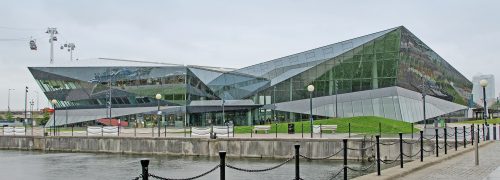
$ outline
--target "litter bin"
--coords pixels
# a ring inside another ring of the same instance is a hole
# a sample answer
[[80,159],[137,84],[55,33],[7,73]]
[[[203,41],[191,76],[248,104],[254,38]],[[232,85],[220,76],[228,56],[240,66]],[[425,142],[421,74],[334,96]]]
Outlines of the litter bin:
[[294,124],[292,123],[288,123],[288,134],[294,134],[295,132]]

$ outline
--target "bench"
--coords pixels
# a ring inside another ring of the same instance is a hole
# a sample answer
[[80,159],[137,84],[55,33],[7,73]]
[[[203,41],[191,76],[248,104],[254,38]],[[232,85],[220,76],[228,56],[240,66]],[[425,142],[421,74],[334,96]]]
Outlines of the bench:
[[271,128],[271,126],[269,125],[257,125],[253,127],[253,132],[257,134],[257,131],[265,131],[266,135],[268,133]]
[[217,134],[218,136],[222,136],[233,135],[233,128],[234,130],[233,126],[213,126],[213,132]]
[[191,136],[210,136],[211,128],[209,127],[192,127],[191,130]]
[[317,133],[318,134],[322,132],[323,131],[331,131],[333,135],[333,132],[334,134],[337,128],[337,125],[313,125],[313,133]]

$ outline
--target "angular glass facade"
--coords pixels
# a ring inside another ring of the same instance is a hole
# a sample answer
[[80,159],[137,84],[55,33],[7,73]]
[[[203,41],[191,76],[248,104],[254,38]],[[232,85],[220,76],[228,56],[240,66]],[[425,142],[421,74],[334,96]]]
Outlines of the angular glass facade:
[[[405,28],[401,26],[360,37],[239,69],[231,69],[197,66],[120,67],[33,67],[29,68],[48,99],[58,99],[57,109],[105,109],[110,96],[112,107],[116,109],[127,108],[154,107],[159,103],[166,120],[174,119],[172,124],[199,125],[222,124],[229,119],[238,125],[257,123],[266,120],[292,121],[307,118],[309,93],[305,88],[311,84],[315,86],[315,90],[312,94],[315,117],[345,117],[373,115],[414,122],[422,120],[419,94],[425,81],[428,96],[436,99],[428,106],[438,108],[428,110],[431,117],[460,110],[468,99],[472,86],[471,82],[462,75],[448,63]],[[138,116],[146,117],[150,114],[155,114],[153,109],[138,113],[123,109],[117,116],[121,118],[134,120]],[[158,103],[154,97],[157,93],[162,94],[162,98]],[[80,118],[79,123],[86,119]]]

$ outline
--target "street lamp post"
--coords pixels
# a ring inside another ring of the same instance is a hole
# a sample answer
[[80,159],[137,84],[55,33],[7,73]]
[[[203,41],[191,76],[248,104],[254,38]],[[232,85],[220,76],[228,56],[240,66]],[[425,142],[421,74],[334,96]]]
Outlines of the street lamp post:
[[24,104],[25,102],[24,117],[25,115],[24,122],[24,127],[26,130],[27,126],[27,102],[28,104],[27,96],[28,92],[28,88],[26,85],[25,90],[25,100]]
[[14,89],[8,89],[8,114],[10,114],[10,94],[12,93],[9,93],[13,90],[16,90]]
[[[157,116],[161,115],[160,107],[160,100],[162,97],[162,95],[160,94],[156,94],[155,98],[157,99],[158,111],[157,113],[159,115]],[[157,117],[158,134],[158,137],[160,137],[160,128],[161,130],[160,124],[160,120],[161,116],[160,117]]]
[[487,110],[486,93],[486,89],[485,89],[488,84],[488,81],[485,79],[479,81],[480,85],[483,89],[483,98],[484,108],[483,115],[484,123],[487,124],[487,112],[488,114]]
[[56,126],[56,117],[55,119],[56,113],[56,107],[57,101],[56,99],[52,99],[51,102],[53,105],[54,112],[52,113],[54,113],[53,116],[53,135],[56,136],[55,128]]
[[311,130],[310,135],[312,139],[313,137],[313,122],[312,107],[312,94],[314,90],[314,85],[308,85],[307,88],[308,92],[309,90],[310,96],[310,126]]

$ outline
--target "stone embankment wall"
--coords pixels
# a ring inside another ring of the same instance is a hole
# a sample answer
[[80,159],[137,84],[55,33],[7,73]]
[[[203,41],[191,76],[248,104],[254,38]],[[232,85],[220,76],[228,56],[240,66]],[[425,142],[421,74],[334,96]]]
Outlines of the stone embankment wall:
[[[223,138],[217,139],[195,138],[144,138],[122,137],[54,137],[32,136],[0,136],[0,149],[40,150],[47,151],[93,152],[144,154],[190,155],[188,156],[218,156],[218,151],[227,151],[227,156],[234,157],[284,158],[290,157],[294,155],[294,144],[300,144],[300,153],[309,157],[319,158],[328,156],[341,150],[343,144],[342,139],[273,139],[241,138]],[[351,150],[348,151],[348,158],[357,160],[371,158],[375,156],[376,148],[374,145],[375,139],[366,139],[352,138],[348,140],[348,146]],[[385,144],[393,144],[391,145],[380,145],[381,149],[381,158],[391,160],[396,158],[399,154],[399,139],[380,139]],[[415,155],[420,150],[420,144],[403,144],[403,150],[406,155]],[[434,149],[435,143],[430,141],[424,145],[425,150]],[[343,153],[341,152],[332,159],[343,159]],[[428,156],[434,154],[425,152],[423,156]],[[406,139],[407,142],[414,142],[418,140]],[[419,159],[418,155],[412,159]]]

